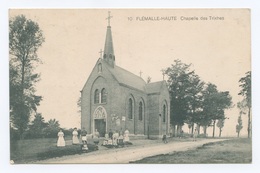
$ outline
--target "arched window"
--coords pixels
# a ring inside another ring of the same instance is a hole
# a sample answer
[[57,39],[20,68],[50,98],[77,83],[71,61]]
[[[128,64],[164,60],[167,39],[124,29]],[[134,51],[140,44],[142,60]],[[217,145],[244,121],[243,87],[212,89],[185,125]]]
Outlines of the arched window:
[[106,103],[107,101],[107,95],[106,90],[104,87],[101,91],[101,103]]
[[128,117],[129,119],[133,119],[133,101],[130,97],[128,101]]
[[104,53],[103,58],[106,59],[106,54],[105,55]]
[[111,53],[109,56],[109,60],[113,60],[112,55]]
[[94,95],[94,103],[99,103],[99,91],[100,90],[96,89]]
[[143,119],[143,103],[141,101],[139,104],[139,120],[142,121]]
[[166,122],[166,105],[163,105],[163,122]]

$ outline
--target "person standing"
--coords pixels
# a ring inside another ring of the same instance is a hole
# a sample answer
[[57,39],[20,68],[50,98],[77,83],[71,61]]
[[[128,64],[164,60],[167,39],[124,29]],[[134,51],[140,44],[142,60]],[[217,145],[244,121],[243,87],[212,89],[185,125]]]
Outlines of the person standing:
[[82,151],[86,151],[84,152],[88,151],[87,140],[87,132],[83,126],[83,130],[81,132],[82,148],[81,146]]
[[129,142],[130,141],[129,136],[129,130],[127,128],[124,133],[124,142]]
[[123,132],[122,127],[119,132],[119,136],[121,136],[122,135],[123,137]]
[[197,129],[195,129],[193,135],[193,141],[197,141],[196,140],[198,133]]
[[111,129],[109,130],[109,134],[108,134],[110,139],[114,138],[113,137],[113,133]]
[[65,146],[64,133],[63,134],[62,130],[61,128],[57,135],[58,136],[57,147],[64,147]]
[[83,130],[81,132],[81,138],[83,143],[86,142],[87,142],[87,132],[84,127]]
[[124,138],[122,133],[119,133],[118,141],[118,145],[122,147],[124,146],[124,140],[123,142]]
[[77,129],[78,128],[74,128],[73,132],[72,133],[73,137],[72,138],[72,144],[75,144],[73,145],[78,144],[79,144],[78,134]]
[[105,139],[108,140],[109,139],[109,135],[106,133],[105,135]]
[[93,135],[94,141],[94,142],[97,146],[99,142],[99,137],[100,135],[97,129],[95,129],[94,136]]
[[162,138],[162,140],[165,144],[168,143],[166,134],[164,134]]
[[183,138],[184,136],[184,132],[185,131],[181,130],[181,134],[180,137]]
[[171,126],[170,131],[170,137],[173,137],[173,130]]
[[117,146],[118,142],[119,135],[118,131],[115,131],[113,134],[113,145],[116,146]]

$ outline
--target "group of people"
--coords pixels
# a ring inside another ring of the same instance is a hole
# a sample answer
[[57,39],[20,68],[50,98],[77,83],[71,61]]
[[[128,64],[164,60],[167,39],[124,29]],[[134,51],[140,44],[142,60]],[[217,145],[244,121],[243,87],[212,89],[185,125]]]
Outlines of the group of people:
[[105,134],[105,140],[103,141],[103,145],[106,146],[106,145],[110,146],[114,146],[123,145],[126,143],[130,141],[129,136],[129,131],[127,128],[123,133],[123,130],[122,129],[118,131],[119,130],[114,131],[114,132],[110,129],[108,134]]
[[[109,131],[110,132],[105,134],[105,140],[103,141],[103,145],[109,145],[113,146],[122,145],[130,141],[129,138],[129,131],[127,128],[123,133],[123,130],[115,131],[114,132],[110,129]],[[63,130],[62,132],[61,128],[57,135],[58,137],[57,146],[59,147],[63,147],[66,145],[65,143]],[[78,136],[79,134],[76,127],[73,131],[72,134],[72,144],[76,145],[79,144],[79,140]],[[92,137],[93,137],[94,141],[95,144],[98,145],[100,135],[97,129],[95,129],[95,131]],[[83,128],[82,132],[81,130],[81,136],[83,144],[84,142],[87,143],[87,131]],[[198,132],[196,128],[193,133],[193,141],[196,141],[197,135],[198,137]],[[162,141],[163,139],[164,143],[166,143],[168,142],[166,136],[167,135],[163,135]],[[183,135],[183,130],[182,133]]]
[[[103,143],[103,145],[119,145],[123,143],[129,142],[129,130],[127,129],[123,132],[122,128],[121,130],[112,132],[111,128],[109,131],[109,133],[105,134],[105,139]],[[62,130],[61,128],[57,135],[58,136],[57,145],[59,147],[64,147],[65,145],[64,134]],[[79,140],[78,136],[79,134],[76,128],[75,127],[72,133],[72,144],[76,145],[80,143]],[[87,131],[83,128],[80,135],[83,143],[87,143]],[[98,145],[100,135],[97,129],[95,129],[95,131],[93,134],[94,143],[97,145]]]
[[[64,134],[61,128],[57,135],[58,136],[57,145],[59,147],[64,147],[66,144],[64,138]],[[72,144],[79,144],[78,133],[77,128],[74,128],[73,132],[72,133]],[[84,134],[84,129],[81,133],[81,136],[86,136],[87,133]]]

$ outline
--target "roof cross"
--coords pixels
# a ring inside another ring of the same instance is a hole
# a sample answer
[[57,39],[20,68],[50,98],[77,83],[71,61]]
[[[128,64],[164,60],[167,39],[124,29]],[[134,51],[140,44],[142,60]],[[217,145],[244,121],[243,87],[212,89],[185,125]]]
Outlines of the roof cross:
[[144,72],[140,71],[139,73],[141,78],[142,77],[142,73]]
[[163,77],[163,81],[164,79],[164,77],[166,73],[165,74],[165,70],[161,70]]
[[108,11],[108,17],[105,19],[108,20],[108,26],[110,26],[110,19],[114,16],[110,16],[110,13],[112,12]]
[[99,52],[100,54],[100,58],[102,58],[102,54],[103,52],[101,48]]

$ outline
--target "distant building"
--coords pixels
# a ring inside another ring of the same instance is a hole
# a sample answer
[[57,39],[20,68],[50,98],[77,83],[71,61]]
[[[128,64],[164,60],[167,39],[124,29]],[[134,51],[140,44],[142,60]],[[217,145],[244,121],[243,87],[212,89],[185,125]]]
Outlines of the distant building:
[[81,128],[85,128],[88,133],[93,133],[97,128],[100,133],[100,136],[104,136],[110,130],[123,130],[128,129],[131,135],[136,135],[154,137],[158,137],[164,134],[169,134],[170,126],[170,103],[169,92],[165,81],[161,81],[152,83],[147,83],[140,77],[116,65],[116,61],[114,52],[111,28],[110,24],[108,24],[107,28],[105,44],[103,57],[99,58],[83,88],[81,94]]

